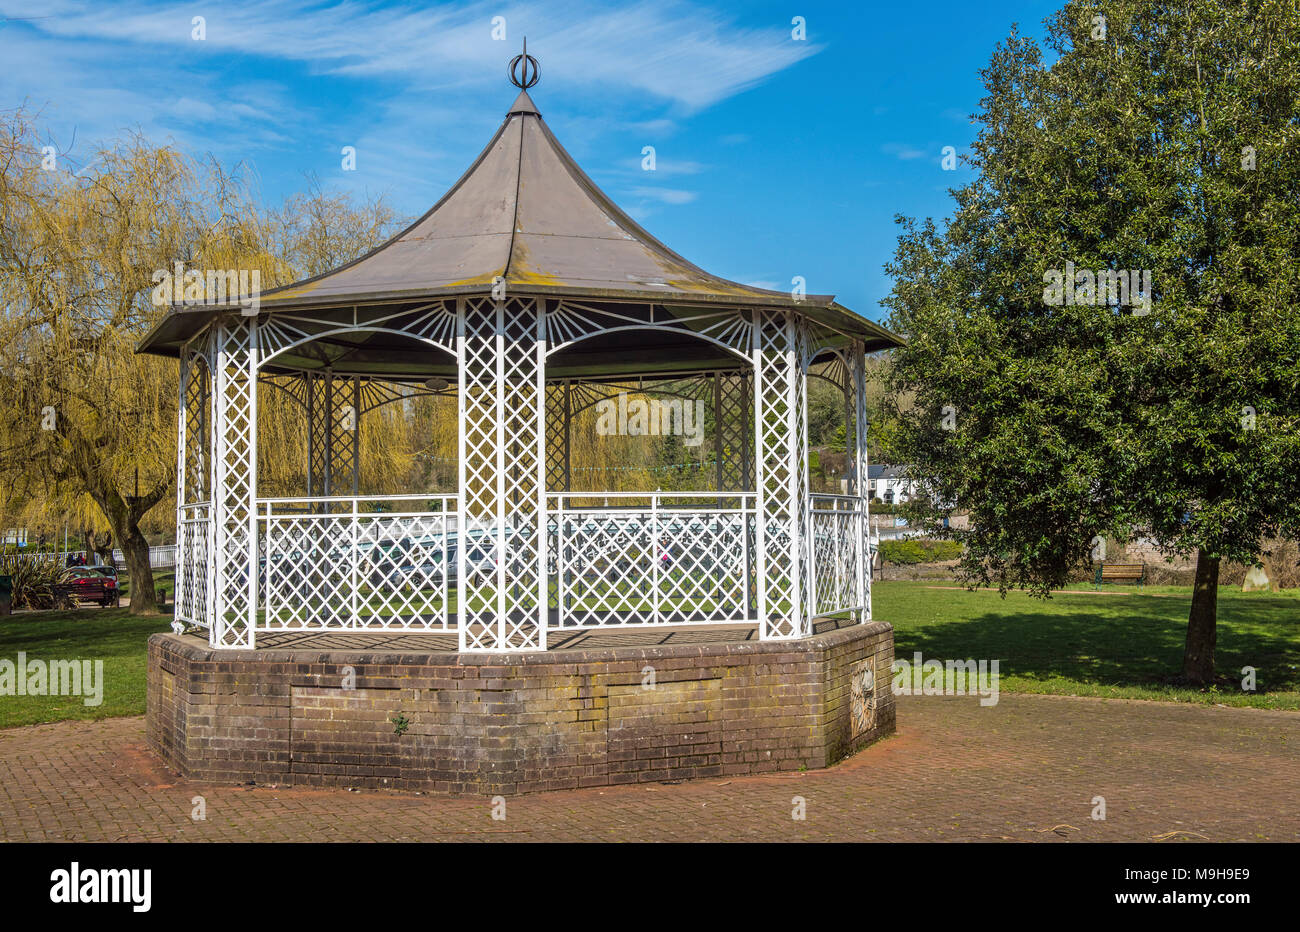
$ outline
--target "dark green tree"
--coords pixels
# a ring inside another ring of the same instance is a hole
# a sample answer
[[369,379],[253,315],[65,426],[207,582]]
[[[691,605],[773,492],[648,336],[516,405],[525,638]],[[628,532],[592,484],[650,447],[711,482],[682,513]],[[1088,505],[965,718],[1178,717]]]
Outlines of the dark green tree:
[[[911,341],[891,356],[890,391],[909,400],[894,446],[925,481],[933,501],[970,510],[971,529],[946,533],[966,543],[963,568],[968,584],[1021,588],[1045,595],[1097,554],[1096,540],[1149,532],[1167,553],[1198,554],[1182,674],[1193,685],[1213,682],[1217,584],[1221,560],[1253,562],[1270,537],[1300,537],[1300,10],[1291,0],[1221,0],[1072,2],[1047,21],[1046,52],[1014,30],[983,72],[986,87],[970,162],[978,177],[957,191],[955,216],[942,227],[903,219],[892,273],[891,324]],[[934,524],[934,512],[912,516]]]

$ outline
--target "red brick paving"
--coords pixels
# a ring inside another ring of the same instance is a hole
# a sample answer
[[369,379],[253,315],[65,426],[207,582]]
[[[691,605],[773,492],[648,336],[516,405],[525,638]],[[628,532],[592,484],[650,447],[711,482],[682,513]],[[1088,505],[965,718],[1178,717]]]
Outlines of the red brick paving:
[[[1300,840],[1300,714],[1175,704],[1003,694],[997,707],[983,708],[972,698],[899,697],[899,734],[826,771],[551,793],[510,798],[505,821],[493,821],[486,797],[445,798],[398,793],[205,785],[176,780],[145,747],[143,718],[49,724],[0,731],[0,839],[33,841],[206,840],[257,841],[627,840],[631,841],[976,840],[1055,841]],[[207,820],[191,820],[192,797],[206,798]],[[1093,796],[1106,798],[1107,820],[1092,820]],[[791,819],[795,795],[806,799],[806,821]]]

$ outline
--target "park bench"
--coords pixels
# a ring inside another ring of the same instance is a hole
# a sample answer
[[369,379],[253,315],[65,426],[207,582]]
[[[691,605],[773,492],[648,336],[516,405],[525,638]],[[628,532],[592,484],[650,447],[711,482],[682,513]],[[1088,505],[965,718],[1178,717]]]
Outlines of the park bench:
[[1095,587],[1105,583],[1134,582],[1140,588],[1145,580],[1145,563],[1130,564],[1118,563],[1104,563],[1097,566],[1094,582]]
[[92,581],[79,584],[57,584],[53,586],[54,601],[56,606],[70,608],[75,607],[77,602],[96,602],[102,607],[119,606],[119,589],[110,587],[99,581]]

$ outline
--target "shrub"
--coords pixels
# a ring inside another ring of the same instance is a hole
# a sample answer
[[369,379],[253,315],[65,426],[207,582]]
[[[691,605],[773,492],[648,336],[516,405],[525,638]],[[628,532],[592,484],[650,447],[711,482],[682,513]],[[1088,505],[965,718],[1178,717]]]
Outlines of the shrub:
[[956,541],[909,539],[908,540],[882,541],[879,547],[882,559],[886,562],[897,565],[907,565],[938,562],[958,559],[962,552],[962,545]]
[[13,581],[12,602],[14,608],[28,607],[38,609],[51,608],[54,603],[54,586],[58,581],[63,570],[57,561],[32,554],[2,554],[0,558],[0,575],[10,575]]

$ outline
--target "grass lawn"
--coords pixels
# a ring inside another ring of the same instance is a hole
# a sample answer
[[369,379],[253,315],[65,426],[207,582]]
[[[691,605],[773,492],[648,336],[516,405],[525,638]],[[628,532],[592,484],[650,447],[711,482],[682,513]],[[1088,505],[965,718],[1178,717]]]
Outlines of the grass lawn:
[[[155,569],[153,573],[153,587],[165,589],[169,604],[175,594],[174,571],[169,569]],[[122,579],[123,602],[125,602],[130,591],[131,583],[130,577],[124,575]]]
[[[996,592],[930,588],[946,582],[877,582],[873,598],[875,616],[896,626],[896,656],[909,660],[919,650],[925,659],[999,659],[1003,691],[1185,701],[1279,709],[1300,709],[1300,591],[1279,594],[1220,591],[1217,663],[1225,682],[1214,690],[1190,690],[1168,681],[1180,668],[1190,591],[1188,587],[1103,587],[1102,594],[1058,595],[1045,602],[1014,591],[1003,601]],[[73,612],[22,613],[0,621],[0,658],[15,661],[20,650],[33,660],[104,660],[103,704],[86,707],[81,697],[0,696],[0,728],[66,719],[92,719],[144,713],[146,644],[148,634],[169,629],[171,614],[143,619],[132,618],[125,609],[84,608]],[[1257,692],[1241,693],[1239,670],[1249,664],[1257,669]]]
[[[69,612],[20,613],[0,620],[0,658],[17,662],[19,652],[24,652],[28,660],[103,660],[102,704],[88,707],[81,696],[0,696],[0,728],[69,719],[96,719],[144,713],[145,702],[146,640],[154,632],[168,630],[172,619],[170,613],[146,619],[132,618],[125,607],[104,609],[92,605]],[[169,607],[175,589],[172,571],[155,572],[154,586],[167,588]],[[124,579],[124,606],[130,582]]]
[[69,719],[92,719],[141,714],[145,711],[146,644],[149,634],[170,629],[171,614],[140,619],[131,617],[126,609],[89,607],[67,612],[20,613],[0,620],[0,658],[17,662],[19,652],[25,652],[28,660],[103,660],[102,705],[86,706],[81,696],[0,696],[0,728]]
[[[954,583],[881,581],[873,589],[873,616],[895,625],[896,657],[910,661],[918,650],[925,659],[999,659],[1002,691],[1198,702],[1275,709],[1300,709],[1300,590],[1277,593],[1247,593],[1225,588],[1219,591],[1216,667],[1224,682],[1210,689],[1197,690],[1176,686],[1169,679],[1180,671],[1191,591],[1189,587],[1149,587],[1103,586],[1100,594],[1056,595],[1046,601],[1011,591],[1004,601],[994,589],[971,592],[931,588]],[[1240,689],[1243,666],[1256,667],[1256,692],[1247,694]]]

